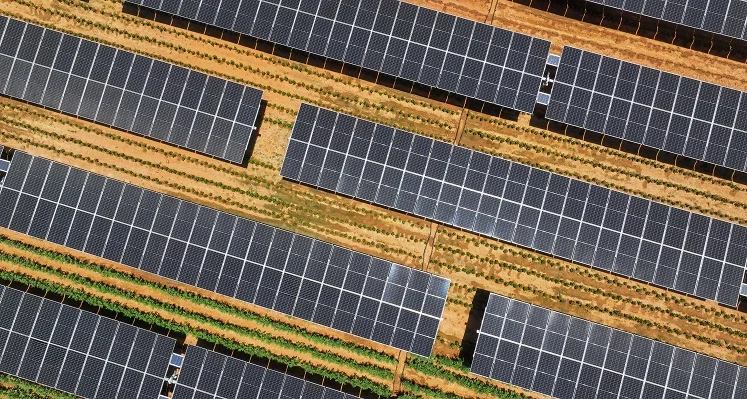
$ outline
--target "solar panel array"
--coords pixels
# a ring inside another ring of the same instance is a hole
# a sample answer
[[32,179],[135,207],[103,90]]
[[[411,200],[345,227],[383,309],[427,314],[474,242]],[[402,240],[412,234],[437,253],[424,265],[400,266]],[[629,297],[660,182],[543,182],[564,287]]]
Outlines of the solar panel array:
[[58,163],[16,151],[0,195],[0,226],[191,285],[321,324],[351,334],[425,356],[429,356],[438,330],[450,282],[443,278],[226,213],[144,189]]
[[316,0],[267,1],[211,0],[195,1],[127,0],[128,2],[304,51],[480,100],[529,113],[533,112],[551,42],[396,0],[350,0],[346,1]]
[[155,333],[8,287],[0,286],[0,372],[8,374],[85,398],[118,399],[155,399],[159,396],[168,367],[169,358],[175,348],[175,340]]
[[616,398],[636,398],[738,399],[747,397],[747,368],[636,335],[491,293],[482,323],[471,368],[472,373],[561,399]]
[[172,399],[232,399],[236,398],[249,399],[259,398],[266,399],[352,399],[357,397],[273,370],[227,356],[220,353],[193,346],[188,346]]
[[691,0],[687,1],[657,0],[587,0],[591,2],[646,16],[705,31],[743,40],[747,40],[747,31],[745,27],[747,20],[747,2],[740,0]]
[[262,91],[199,72],[132,53],[0,15],[0,93],[87,119],[207,154],[236,163],[241,163],[246,153],[260,105]]
[[740,171],[747,171],[747,93],[646,67],[571,47],[565,46],[563,51],[546,114],[546,118],[687,157]]
[[747,227],[733,224],[531,167],[490,155],[335,112],[303,104],[299,110],[281,172],[284,177],[512,243],[703,298],[711,299],[730,306],[736,306],[747,260]]

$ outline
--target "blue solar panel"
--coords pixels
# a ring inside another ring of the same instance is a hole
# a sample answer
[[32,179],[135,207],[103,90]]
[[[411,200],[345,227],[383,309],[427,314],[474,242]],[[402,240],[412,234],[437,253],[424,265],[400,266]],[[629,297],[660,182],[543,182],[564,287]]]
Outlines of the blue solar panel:
[[340,2],[298,1],[221,1],[168,1],[128,0],[128,2],[304,51],[480,100],[529,113],[533,112],[550,45],[548,41],[396,0],[352,0]]
[[747,40],[747,31],[745,27],[747,20],[747,2],[740,0],[696,0],[684,1],[662,0],[588,0],[589,2],[603,5],[684,26],[743,40]]
[[747,171],[747,93],[646,67],[590,52],[565,46],[546,113],[546,118],[607,135],[742,172]]
[[93,174],[16,150],[13,156],[9,173],[0,191],[0,226],[146,271],[167,278],[320,324],[340,331],[429,357],[435,341],[450,284],[447,279],[277,228]]
[[0,286],[0,371],[30,381],[81,397],[93,399],[156,399],[161,391],[176,341],[171,338],[69,306],[11,288]]
[[281,175],[286,178],[412,214],[587,265],[730,306],[736,306],[747,260],[747,227],[658,203],[455,145],[303,103],[300,108],[286,153]]
[[609,398],[652,398],[731,399],[744,398],[747,393],[747,368],[657,341],[495,294],[490,295],[480,329],[471,368],[472,373],[556,398],[568,399]]
[[212,351],[194,346],[188,346],[186,352],[180,374],[172,398],[177,399],[207,398],[216,399],[252,398],[273,399],[353,399],[358,397],[273,370]]
[[76,37],[0,15],[0,93],[12,97],[203,153],[235,163],[242,163],[245,157],[259,111],[262,91],[199,72]]

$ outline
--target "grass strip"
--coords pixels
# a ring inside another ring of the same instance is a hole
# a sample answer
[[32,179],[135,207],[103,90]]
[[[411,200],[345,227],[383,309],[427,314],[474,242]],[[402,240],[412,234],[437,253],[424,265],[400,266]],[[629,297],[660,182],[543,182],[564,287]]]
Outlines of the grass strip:
[[11,399],[75,399],[76,396],[41,385],[24,380],[5,374],[0,374],[0,397]]
[[[152,325],[186,334],[191,334],[201,339],[252,355],[270,359],[292,367],[300,367],[309,373],[323,376],[343,384],[347,384],[385,396],[390,395],[390,390],[383,385],[361,377],[351,377],[339,372],[327,370],[292,357],[276,355],[263,348],[247,344],[242,344],[196,327],[186,326],[164,318],[159,315],[129,308],[76,288],[65,287],[57,283],[6,270],[0,270],[0,278],[9,281],[16,281],[26,285],[58,294],[121,314],[129,318],[136,319]],[[64,278],[71,278],[74,282],[84,284],[99,291],[130,299],[206,324],[213,325],[217,330],[230,331],[254,339],[266,341],[279,346],[289,346],[295,350],[308,353],[318,359],[344,365],[365,374],[379,376],[384,379],[391,379],[392,372],[372,365],[361,365],[333,353],[318,351],[314,348],[291,342],[285,339],[223,323],[205,316],[193,313],[169,304],[164,304],[150,298],[123,291],[105,284],[91,281],[76,275],[70,275],[60,271],[50,270],[29,260],[0,252],[0,260],[8,261],[13,258],[17,263],[24,267],[52,273]]]
[[[0,233],[0,243],[27,252],[58,262],[90,270],[105,277],[113,278],[159,291],[170,296],[187,300],[196,304],[207,306],[226,314],[259,324],[263,326],[287,333],[298,335],[313,342],[332,347],[346,350],[361,356],[370,358],[385,363],[396,364],[398,359],[387,354],[347,342],[325,335],[308,331],[300,327],[244,310],[191,292],[187,292],[158,283],[149,281],[135,276],[129,273],[117,271],[101,265],[85,261],[75,257],[48,250],[14,240]],[[41,266],[47,269],[51,269],[46,266]]]
[[406,367],[408,367],[430,377],[434,377],[454,383],[475,392],[492,396],[498,398],[504,399],[525,398],[524,394],[498,387],[484,381],[454,372],[438,364],[433,360],[417,356],[412,356],[407,361]]

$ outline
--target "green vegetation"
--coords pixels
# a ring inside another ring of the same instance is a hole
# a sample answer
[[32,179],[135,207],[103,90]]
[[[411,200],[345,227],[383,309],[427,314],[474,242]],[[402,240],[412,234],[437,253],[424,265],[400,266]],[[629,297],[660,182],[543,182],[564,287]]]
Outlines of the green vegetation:
[[0,397],[5,397],[9,399],[75,399],[75,396],[43,386],[25,381],[18,378],[3,374],[0,374]]
[[[22,257],[0,253],[0,260],[20,265],[27,269],[43,271],[85,286],[92,291],[101,292],[136,301],[147,306],[215,327],[219,331],[233,332],[250,340],[275,345],[310,355],[317,359],[331,363],[349,367],[365,375],[372,375],[386,380],[393,379],[392,371],[370,364],[361,364],[331,352],[294,342],[255,330],[230,325],[216,319],[189,311],[169,303],[164,303],[149,297],[125,291],[107,284],[93,281],[80,276],[53,269]],[[220,336],[192,327],[177,324],[158,315],[130,309],[81,290],[63,286],[44,280],[35,279],[23,274],[7,271],[0,271],[0,278],[11,281],[18,281],[24,284],[56,293],[119,313],[152,324],[168,329],[193,335],[211,342],[220,344],[228,348],[271,359],[290,366],[298,366],[313,374],[323,375],[336,381],[376,392],[386,388],[365,378],[351,378],[341,373],[329,371],[293,358],[275,355],[264,349],[250,345],[239,344]],[[356,348],[351,344],[339,341],[335,344],[339,347],[352,347],[351,351],[365,354],[373,358],[379,358],[386,361],[388,356],[363,348]],[[325,342],[332,342],[332,338],[306,333],[310,338]],[[210,306],[210,300],[194,296],[193,302]],[[186,292],[181,295],[190,296]]]
[[[213,300],[191,292],[184,291],[140,278],[128,273],[116,271],[101,265],[84,261],[76,258],[16,241],[0,234],[0,243],[55,261],[71,265],[93,271],[107,278],[112,278],[156,290],[162,292],[170,297],[184,299],[196,304],[209,307],[226,314],[259,324],[263,326],[302,337],[319,344],[342,349],[373,360],[396,365],[396,358],[375,350],[344,341],[325,335],[308,331],[300,327],[249,312],[221,302]],[[50,267],[36,263],[24,258],[6,254],[0,252],[0,259],[6,258],[12,262],[16,259],[25,262],[31,262],[30,267],[47,272],[52,271]],[[63,275],[69,279],[86,279],[77,275],[54,270],[55,274]]]
[[524,398],[523,394],[503,389],[491,384],[478,379],[468,377],[461,373],[450,370],[428,359],[417,356],[411,356],[407,362],[407,366],[425,375],[439,378],[454,383],[478,393],[488,394],[497,398],[505,399]]
[[[60,295],[117,313],[129,318],[187,335],[191,335],[208,342],[221,345],[229,349],[242,352],[249,355],[266,358],[291,367],[299,367],[311,374],[318,375],[330,380],[367,390],[383,396],[391,396],[389,388],[362,377],[351,377],[339,372],[329,370],[305,362],[294,357],[288,357],[274,354],[267,350],[251,345],[236,342],[219,335],[200,329],[179,324],[166,319],[155,313],[148,313],[129,308],[75,288],[65,287],[53,282],[34,278],[18,273],[0,270],[0,279],[17,282],[31,287]],[[374,375],[379,371],[370,369],[376,366],[361,366],[362,372]],[[325,361],[335,357],[332,354],[322,352],[318,355]],[[235,327],[224,325],[223,330],[242,330]],[[116,289],[110,288],[107,293],[117,295]],[[172,312],[178,314],[177,309]]]

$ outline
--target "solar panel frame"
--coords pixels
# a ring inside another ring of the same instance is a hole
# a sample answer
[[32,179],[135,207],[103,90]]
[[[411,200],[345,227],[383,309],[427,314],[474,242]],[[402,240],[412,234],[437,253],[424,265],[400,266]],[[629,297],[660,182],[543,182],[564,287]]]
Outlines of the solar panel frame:
[[129,3],[161,11],[188,19],[325,57],[502,106],[529,113],[533,112],[551,42],[396,0],[378,0],[374,2],[355,0],[332,4],[266,1],[244,2],[222,2],[217,8],[217,16],[212,13],[214,3],[206,1],[155,2],[143,0],[128,0]]
[[[127,184],[15,150],[9,174],[0,193],[0,226],[43,239],[167,278],[251,303],[427,357],[431,352],[442,316],[450,283],[447,279],[267,225]],[[43,194],[54,185],[64,187],[59,198]]]
[[742,172],[747,170],[747,93],[650,68],[576,48],[565,46],[547,109],[545,118],[669,152]]
[[739,298],[739,290],[747,263],[747,227],[708,217],[465,148],[307,104],[302,103],[289,141],[281,174],[285,178],[338,193],[560,257],[569,260],[735,307]]
[[174,339],[31,294],[10,287],[0,286],[0,343],[0,368],[2,372],[84,398],[158,398],[168,367],[168,361],[177,343]]
[[199,347],[190,345],[186,350],[183,365],[174,389],[173,399],[190,399],[194,398],[215,399],[251,398],[255,397],[266,398],[277,398],[352,399],[358,397],[267,368]]
[[471,368],[471,373],[557,398],[568,398],[685,397],[703,399],[737,399],[745,389],[734,381],[742,381],[747,375],[747,368],[637,335],[496,294],[491,293],[480,328]]
[[741,40],[747,40],[747,31],[745,27],[747,19],[747,8],[742,0],[734,0],[687,1],[681,2],[669,0],[654,1],[650,0],[646,1],[596,0],[587,0],[590,2],[660,20]]
[[[263,91],[254,88],[124,50],[115,48],[4,16],[0,16],[0,42],[4,48],[0,55],[0,94],[74,115],[106,125],[213,156],[235,163],[243,162],[257,120]],[[164,76],[163,86],[157,82],[165,74],[168,78],[168,85]],[[210,81],[210,93],[206,90]],[[3,39],[8,31],[8,40]]]

